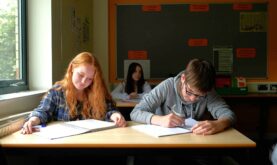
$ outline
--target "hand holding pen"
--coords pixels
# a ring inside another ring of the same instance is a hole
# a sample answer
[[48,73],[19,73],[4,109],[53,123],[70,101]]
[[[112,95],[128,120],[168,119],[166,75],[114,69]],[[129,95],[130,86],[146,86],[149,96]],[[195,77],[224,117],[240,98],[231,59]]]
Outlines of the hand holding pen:
[[176,105],[175,103],[172,107],[171,109],[171,107],[167,105],[167,109],[168,108],[170,112],[182,118],[183,118],[187,117],[183,114],[181,114],[175,111],[177,110],[175,110],[176,108],[175,109]]
[[175,109],[176,105],[173,105],[172,108],[169,106],[167,106],[168,110],[172,113],[169,114],[170,123],[169,121],[171,127],[183,127],[184,125],[185,115],[183,114],[181,114],[177,112],[176,111]]
[[40,124],[40,119],[37,117],[32,117],[27,121],[26,121],[22,127],[21,132],[23,134],[32,134],[34,132],[40,131],[41,126],[42,127],[43,127],[47,126],[44,124]]
[[169,106],[167,106],[168,109],[170,113],[166,115],[153,115],[151,119],[150,123],[154,125],[159,125],[159,126],[171,128],[176,127],[181,127],[185,124],[184,123],[185,116],[178,113],[176,113],[175,109],[174,111],[175,107],[174,105],[172,108]]

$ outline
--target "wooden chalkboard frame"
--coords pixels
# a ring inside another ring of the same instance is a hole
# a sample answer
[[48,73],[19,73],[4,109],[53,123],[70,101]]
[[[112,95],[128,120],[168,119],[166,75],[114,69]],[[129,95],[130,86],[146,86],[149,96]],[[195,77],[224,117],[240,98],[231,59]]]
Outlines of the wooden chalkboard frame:
[[[200,47],[203,50],[197,50],[199,47],[190,47],[190,49],[194,49],[191,54],[202,54],[195,57],[209,60],[213,62],[218,61],[218,59],[214,59],[215,52],[218,54],[218,51],[214,51],[215,49],[219,48],[224,50],[226,46],[229,50],[230,46],[233,54],[238,56],[238,51],[242,48],[242,52],[247,52],[241,54],[240,60],[236,61],[234,59],[231,72],[221,72],[224,74],[230,74],[234,76],[243,76],[249,78],[267,78],[267,31],[262,32],[246,32],[242,35],[246,35],[249,41],[244,38],[234,41],[230,43],[226,42],[222,45],[220,41],[218,44],[213,43],[213,47]],[[133,7],[141,8],[141,4],[109,4],[110,17],[109,22],[110,23],[109,30],[110,41],[109,50],[110,82],[114,82],[123,79],[123,61],[128,59],[128,50],[146,50],[136,45],[138,47],[130,47],[125,50],[125,53],[120,52],[120,45],[119,41],[125,39],[117,39],[124,34],[118,30],[123,29],[118,23],[122,15],[118,14],[121,10],[120,7],[126,8]],[[169,70],[173,67],[180,67],[174,72],[169,72],[161,76],[151,76],[151,81],[160,80],[176,74],[180,71],[185,68],[185,65],[190,59],[196,56],[188,55],[179,59],[172,57],[178,61],[182,62],[178,64],[170,62],[168,55],[158,59],[163,59],[165,63],[156,62],[156,64],[151,65],[151,71],[153,71],[155,65],[159,67],[159,72],[163,72],[161,68]],[[209,6],[212,11],[215,7],[217,10],[227,10],[224,8],[231,8],[235,3],[210,3]],[[267,15],[267,2],[262,3],[249,3],[253,6],[252,12],[265,12]],[[208,38],[210,43],[212,36],[202,35],[210,32],[204,30],[203,32],[199,32],[198,36],[189,34],[187,40],[184,39],[184,44],[190,38]],[[161,4],[163,9],[167,7],[177,7],[175,8],[183,7],[184,11],[191,4],[185,3],[181,4]],[[228,24],[228,13],[225,11],[221,19],[222,20],[221,24]],[[257,41],[261,41],[255,46],[256,50],[252,50],[250,46],[246,43]],[[148,51],[149,59],[154,62],[153,55],[151,55],[151,51]],[[255,63],[251,62],[251,56],[255,56]],[[229,19],[237,21],[240,19],[238,18],[229,18]],[[241,68],[237,66],[241,66],[246,71],[240,72]],[[202,20],[201,22],[208,21],[208,17]],[[247,11],[231,11],[234,12],[250,12],[246,10]],[[204,15],[201,12],[192,14]],[[158,13],[151,12],[152,16]],[[218,32],[221,29],[214,29]],[[223,36],[220,34],[214,37]],[[227,37],[222,37],[223,41]],[[248,56],[248,58],[243,57],[243,55]],[[165,47],[156,47],[162,49]],[[132,37],[137,39],[137,36]],[[217,68],[218,65],[214,64]],[[212,15],[212,12],[208,13]],[[241,27],[237,25],[236,27]],[[206,54],[202,52],[207,52]],[[238,29],[238,33],[240,29]],[[128,42],[130,42],[129,38]]]

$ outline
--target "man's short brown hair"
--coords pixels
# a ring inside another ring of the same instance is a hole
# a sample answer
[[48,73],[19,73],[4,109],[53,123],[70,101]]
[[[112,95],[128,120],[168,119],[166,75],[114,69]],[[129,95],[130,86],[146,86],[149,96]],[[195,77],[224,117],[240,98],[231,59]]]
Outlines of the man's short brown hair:
[[185,71],[186,83],[188,83],[190,86],[195,88],[202,92],[207,92],[211,90],[215,85],[215,79],[216,73],[213,64],[208,61],[199,59],[193,59],[191,60],[190,60],[187,66]]

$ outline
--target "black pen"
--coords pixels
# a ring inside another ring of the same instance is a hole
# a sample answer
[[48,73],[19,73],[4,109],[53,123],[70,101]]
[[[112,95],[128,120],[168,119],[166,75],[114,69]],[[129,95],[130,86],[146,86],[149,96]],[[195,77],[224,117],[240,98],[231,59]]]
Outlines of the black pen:
[[[39,130],[41,128],[46,127],[46,124],[42,124],[38,125],[34,125],[33,124],[32,129]],[[23,126],[22,127],[23,129]]]
[[[181,114],[175,111],[174,108],[171,108],[171,107],[167,105],[167,107],[169,110],[171,112],[176,115],[180,117],[185,118],[185,115],[183,114]],[[176,105],[172,106],[174,107]]]

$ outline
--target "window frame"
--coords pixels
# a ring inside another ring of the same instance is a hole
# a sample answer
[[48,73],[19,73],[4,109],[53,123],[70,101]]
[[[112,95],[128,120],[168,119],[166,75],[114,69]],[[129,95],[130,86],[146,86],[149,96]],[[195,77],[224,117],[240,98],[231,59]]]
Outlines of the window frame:
[[22,78],[19,80],[0,80],[0,95],[3,94],[13,93],[21,91],[24,91],[29,89],[28,85],[27,76],[27,4],[26,0],[18,0],[19,20],[19,24],[18,22],[19,28],[19,33],[20,31],[19,38],[20,42],[19,53],[21,56],[21,61],[20,65],[21,65]]

